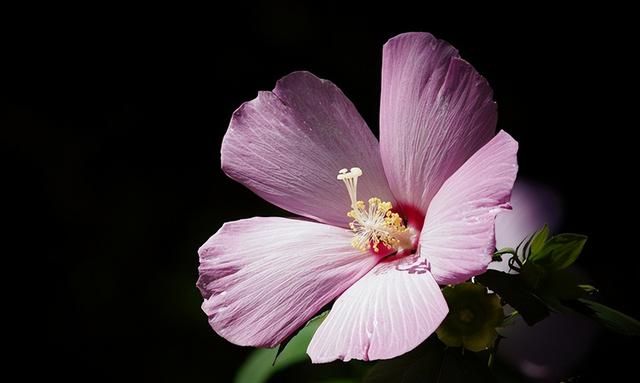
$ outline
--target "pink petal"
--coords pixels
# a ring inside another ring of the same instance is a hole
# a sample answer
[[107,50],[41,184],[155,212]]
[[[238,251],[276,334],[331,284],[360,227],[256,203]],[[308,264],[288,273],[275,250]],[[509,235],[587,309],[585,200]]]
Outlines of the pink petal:
[[421,256],[428,261],[436,281],[440,284],[450,284],[462,282],[485,271],[490,261],[495,247],[494,224],[496,214],[509,207],[510,194],[517,172],[517,142],[504,131],[500,131],[494,138],[476,153],[448,179],[434,198],[429,208],[419,242]]
[[440,289],[431,274],[424,270],[420,273],[407,271],[414,260],[406,257],[394,260],[385,259],[338,298],[328,316],[320,326],[309,345],[307,352],[314,363],[322,363],[340,359],[346,361],[353,359],[368,360],[389,359],[410,351],[432,334],[447,314],[448,308]]
[[362,253],[350,246],[352,235],[348,230],[313,222],[281,218],[255,218],[227,223],[199,249],[200,261],[198,286],[205,299],[202,308],[208,316],[210,325],[219,335],[236,344],[265,347],[272,347],[280,343],[306,322],[323,307],[355,282],[376,264],[380,256]]
[[431,200],[443,184],[465,161],[494,136],[497,117],[495,103],[492,99],[492,91],[486,80],[468,63],[460,58],[456,49],[444,41],[435,38],[427,33],[406,33],[393,38],[384,45],[383,56],[380,129],[381,156],[391,189],[398,203],[415,207],[424,215]]
[[290,212],[333,225],[346,226],[350,219],[345,215],[350,208],[350,201],[345,186],[335,178],[341,168],[361,167],[365,175],[358,180],[359,195],[365,200],[375,195],[386,201],[392,201],[380,158],[377,140],[348,98],[333,83],[318,78],[307,72],[295,72],[279,80],[273,92],[259,92],[257,98],[242,105],[234,113],[222,144],[222,168],[230,177],[246,186],[264,199]]

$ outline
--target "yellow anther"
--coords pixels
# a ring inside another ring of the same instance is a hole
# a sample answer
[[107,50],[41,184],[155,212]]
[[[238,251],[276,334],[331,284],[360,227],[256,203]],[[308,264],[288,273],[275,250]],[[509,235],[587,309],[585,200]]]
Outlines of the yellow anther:
[[360,168],[355,167],[350,170],[345,169],[339,170],[338,179],[344,181],[350,196],[352,209],[346,215],[354,220],[349,225],[355,235],[351,242],[352,246],[363,251],[371,249],[379,253],[381,244],[388,249],[396,249],[400,242],[400,238],[407,230],[400,215],[391,211],[393,207],[391,203],[382,201],[381,198],[373,197],[368,200],[368,206],[362,201],[357,199],[357,180],[363,173]]

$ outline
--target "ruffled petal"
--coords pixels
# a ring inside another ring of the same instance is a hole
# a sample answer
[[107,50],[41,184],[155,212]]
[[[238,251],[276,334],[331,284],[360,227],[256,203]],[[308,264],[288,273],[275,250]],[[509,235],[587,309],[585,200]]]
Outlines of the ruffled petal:
[[398,203],[418,209],[424,216],[431,200],[443,184],[465,161],[494,136],[497,117],[496,107],[489,84],[470,64],[460,58],[456,49],[444,41],[438,39],[427,33],[405,33],[391,39],[384,45],[383,58],[380,121],[380,140],[382,160],[393,193]]
[[247,346],[272,347],[280,343],[306,322],[323,307],[369,271],[378,261],[380,256],[361,252],[350,245],[352,233],[344,229],[314,222],[293,219],[256,217],[249,219],[227,223],[199,249],[200,261],[198,286],[204,298],[203,309],[208,316],[210,325],[219,335],[236,344]]
[[360,167],[365,174],[358,181],[359,194],[364,200],[375,196],[387,201],[393,201],[384,173],[380,158],[378,142],[352,103],[333,83],[318,78],[307,72],[295,72],[279,80],[273,92],[260,92],[257,98],[244,104],[235,111],[222,144],[222,168],[227,175],[246,186],[264,199],[293,213],[333,225],[346,226],[349,220],[346,214],[351,204],[345,186],[335,178],[341,168]]
[[385,259],[337,299],[327,317],[317,330],[308,348],[307,352],[314,363],[323,363],[338,359],[346,361],[353,359],[368,360],[389,359],[410,351],[432,334],[448,313],[447,305],[439,287],[430,273],[409,268],[415,260],[407,257],[395,260]]
[[419,242],[419,254],[429,263],[430,269],[439,284],[452,284],[462,282],[485,271],[491,260],[495,244],[494,225],[496,213],[509,208],[509,199],[518,168],[516,155],[518,146],[517,142],[505,132],[501,131],[488,143],[475,154],[454,174],[448,179],[434,198],[429,208]]

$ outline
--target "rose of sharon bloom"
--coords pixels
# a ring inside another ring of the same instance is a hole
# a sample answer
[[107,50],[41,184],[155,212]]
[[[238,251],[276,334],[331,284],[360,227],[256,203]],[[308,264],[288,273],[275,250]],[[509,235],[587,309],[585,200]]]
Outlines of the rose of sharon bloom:
[[379,143],[351,102],[335,85],[306,72],[295,72],[279,80],[272,92],[262,92],[234,112],[221,149],[223,172],[269,202],[307,219],[259,217],[227,223],[199,249],[200,261],[198,286],[204,298],[203,308],[214,331],[237,345],[270,347],[280,344],[334,299],[333,308],[315,334],[307,351],[314,363],[354,359],[369,360],[393,358],[413,349],[434,332],[449,310],[438,285],[459,283],[485,271],[494,249],[494,217],[507,207],[517,170],[517,142],[503,131],[495,135],[496,107],[488,82],[448,44],[426,33],[408,33],[397,36],[384,44],[383,55]]

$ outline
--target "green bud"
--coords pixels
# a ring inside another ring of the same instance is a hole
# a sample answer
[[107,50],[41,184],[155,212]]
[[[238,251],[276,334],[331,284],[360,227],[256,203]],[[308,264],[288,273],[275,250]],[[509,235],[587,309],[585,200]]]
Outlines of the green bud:
[[474,352],[478,352],[492,347],[498,335],[495,328],[501,326],[504,316],[504,311],[499,298],[496,294],[489,294],[486,288],[479,284],[467,283],[446,287],[443,292],[449,307],[449,313],[436,332],[440,340],[446,345],[452,347],[463,347]]

